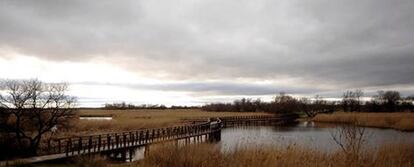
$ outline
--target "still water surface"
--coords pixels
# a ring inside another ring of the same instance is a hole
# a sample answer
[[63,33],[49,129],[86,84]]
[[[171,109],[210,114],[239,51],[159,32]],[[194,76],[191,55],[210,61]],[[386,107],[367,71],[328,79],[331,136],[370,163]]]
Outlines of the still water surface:
[[[242,148],[248,146],[268,146],[270,145],[283,148],[293,144],[323,151],[334,151],[339,148],[331,136],[338,130],[335,124],[325,124],[310,122],[300,122],[290,126],[280,126],[276,127],[268,126],[246,126],[226,128],[222,130],[221,141],[218,143],[221,147],[223,151],[231,151],[241,147]],[[364,134],[366,142],[369,147],[375,147],[383,143],[404,142],[414,142],[414,132],[404,132],[391,129],[365,128],[365,132]]]
[[103,121],[108,120],[112,120],[112,117],[110,116],[80,116],[79,119],[82,120],[94,120],[98,121],[102,120]]
[[[337,131],[337,124],[332,124],[308,122],[300,122],[287,126],[242,126],[226,128],[222,130],[221,139],[217,144],[223,152],[233,151],[238,148],[264,146],[272,146],[281,148],[285,148],[291,145],[295,145],[326,152],[335,151],[340,149],[331,136]],[[367,147],[376,147],[382,144],[402,142],[414,142],[414,132],[406,132],[390,129],[369,128],[367,127],[364,134]],[[135,150],[133,161],[139,160],[144,158],[145,147],[140,147]],[[181,140],[177,143],[182,146],[186,144],[184,140]]]

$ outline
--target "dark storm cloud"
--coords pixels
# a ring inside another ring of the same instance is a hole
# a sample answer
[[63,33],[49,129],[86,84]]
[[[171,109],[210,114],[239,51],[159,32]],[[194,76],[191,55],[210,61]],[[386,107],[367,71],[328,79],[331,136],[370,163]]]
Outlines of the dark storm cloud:
[[[272,1],[263,0],[257,1],[240,0],[192,1],[65,1],[2,1],[0,6],[0,47],[10,48],[25,54],[57,61],[67,60],[72,61],[84,61],[98,57],[132,71],[149,76],[162,76],[172,80],[189,79],[204,81],[208,79],[229,80],[236,78],[248,78],[258,80],[280,80],[292,78],[311,87],[319,87],[326,84],[344,88],[413,84],[414,40],[414,0],[349,0],[345,1],[333,0],[314,0],[310,1],[294,0]],[[204,85],[200,82],[192,85],[176,85],[175,88],[184,87],[189,90],[215,89],[222,92],[247,94],[254,92],[265,94],[274,90],[269,88],[220,84]]]

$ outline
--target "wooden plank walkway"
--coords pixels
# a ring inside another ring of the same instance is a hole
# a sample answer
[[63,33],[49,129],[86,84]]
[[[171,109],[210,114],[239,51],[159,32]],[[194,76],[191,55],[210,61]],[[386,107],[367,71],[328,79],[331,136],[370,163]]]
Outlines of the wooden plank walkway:
[[147,145],[165,142],[183,139],[205,135],[209,136],[213,136],[218,133],[220,134],[222,128],[226,126],[249,125],[253,123],[267,122],[270,123],[281,123],[292,119],[296,119],[296,117],[291,115],[277,115],[275,116],[251,116],[229,117],[216,118],[214,121],[210,120],[202,123],[172,127],[151,129],[114,133],[63,138],[58,138],[50,140],[47,144],[47,148],[45,152],[41,152],[41,156],[26,158],[10,161],[1,161],[0,166],[18,163],[34,163],[59,159],[71,157],[80,155],[102,153],[125,149],[141,147]]

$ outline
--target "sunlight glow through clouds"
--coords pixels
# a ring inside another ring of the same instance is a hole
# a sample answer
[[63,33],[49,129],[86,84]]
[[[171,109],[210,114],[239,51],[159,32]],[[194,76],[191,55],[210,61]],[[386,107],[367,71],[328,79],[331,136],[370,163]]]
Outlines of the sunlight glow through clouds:
[[168,106],[175,105],[199,105],[199,103],[194,103],[192,97],[187,95],[186,93],[180,92],[161,91],[138,89],[134,89],[125,87],[117,86],[93,85],[72,84],[70,93],[79,97],[79,102],[81,106],[96,107],[100,107],[105,103],[120,102],[124,102],[136,104],[163,104]]
[[1,73],[0,78],[5,79],[21,79],[36,78],[45,82],[66,82],[70,84],[69,94],[79,97],[80,106],[99,107],[105,103],[118,102],[124,101],[137,104],[162,104],[171,105],[175,104],[186,105],[194,105],[191,101],[190,97],[184,93],[155,91],[151,90],[135,89],[120,86],[91,84],[82,84],[90,82],[92,83],[129,84],[137,83],[142,84],[152,84],[161,83],[161,81],[152,79],[143,78],[129,72],[105,63],[89,62],[78,63],[68,62],[57,62],[41,60],[33,57],[19,55],[15,55],[10,59],[0,58],[0,71],[9,71],[6,73]]
[[47,82],[100,82],[123,83],[127,82],[132,83],[136,82],[143,83],[152,83],[157,82],[154,80],[141,78],[135,74],[129,72],[102,62],[96,61],[91,61],[79,63],[69,62],[57,62],[41,60],[34,57],[24,56],[18,55],[20,56],[14,56],[10,59],[5,59],[0,57],[0,70],[9,72],[1,74],[0,78],[17,79],[37,78],[40,80]]

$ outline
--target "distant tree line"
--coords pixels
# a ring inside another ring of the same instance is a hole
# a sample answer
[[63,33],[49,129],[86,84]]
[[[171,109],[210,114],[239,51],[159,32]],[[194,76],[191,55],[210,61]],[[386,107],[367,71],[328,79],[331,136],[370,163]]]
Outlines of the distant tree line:
[[214,111],[218,112],[222,111],[241,112],[261,112],[280,113],[303,112],[309,116],[313,116],[320,112],[333,112],[336,108],[335,103],[324,100],[319,96],[317,96],[313,99],[305,98],[295,98],[291,96],[284,93],[280,93],[270,102],[264,102],[259,99],[253,100],[249,98],[243,98],[235,101],[231,103],[212,103],[201,106],[202,110],[209,111]]
[[104,106],[105,109],[110,109],[117,110],[122,109],[120,110],[131,109],[169,109],[190,109],[197,108],[199,107],[189,106],[178,106],[174,105],[170,107],[168,107],[162,104],[145,104],[137,105],[129,103],[123,102],[119,103],[106,103]]
[[295,98],[292,96],[282,93],[273,98],[273,100],[269,102],[264,102],[259,99],[254,100],[249,98],[243,98],[239,100],[236,100],[231,103],[213,103],[207,104],[201,107],[202,110],[219,112],[223,111],[238,112],[262,112],[279,113],[302,112],[311,117],[312,117],[319,113],[323,112],[328,113],[340,110],[347,112],[385,112],[408,111],[414,112],[414,106],[413,104],[414,96],[402,97],[398,91],[378,91],[376,95],[372,96],[368,102],[362,90],[356,89],[358,90],[351,90],[344,92],[341,101],[328,101],[317,95],[313,98]]
[[369,112],[388,112],[407,111],[414,112],[414,107],[413,103],[414,99],[414,96],[401,97],[400,92],[391,90],[387,91],[378,91],[376,95],[372,96],[369,101],[364,101],[361,99],[364,93],[359,89],[352,91],[347,91],[343,94],[341,103],[343,111],[348,112],[358,112],[362,111]]

